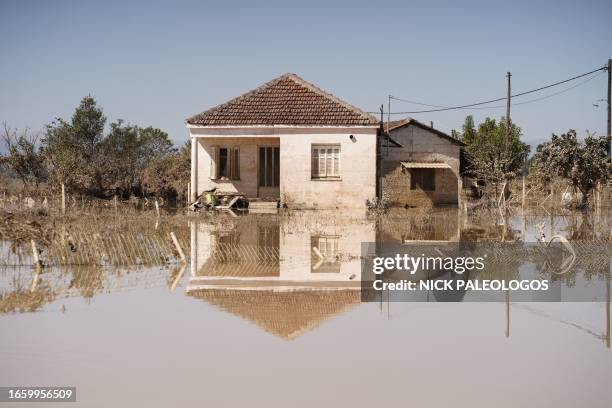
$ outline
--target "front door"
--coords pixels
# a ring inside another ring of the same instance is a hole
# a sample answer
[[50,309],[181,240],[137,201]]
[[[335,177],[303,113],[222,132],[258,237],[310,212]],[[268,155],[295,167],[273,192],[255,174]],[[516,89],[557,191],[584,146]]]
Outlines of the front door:
[[258,154],[258,197],[265,198],[273,198],[275,199],[279,197],[280,162],[280,148],[273,146],[260,146]]

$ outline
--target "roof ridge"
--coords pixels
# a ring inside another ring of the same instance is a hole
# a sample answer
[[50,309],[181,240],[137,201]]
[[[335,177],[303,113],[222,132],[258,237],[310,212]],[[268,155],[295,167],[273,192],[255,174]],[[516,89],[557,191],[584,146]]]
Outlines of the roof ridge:
[[420,121],[410,117],[405,118],[383,123],[386,130],[388,125],[388,131],[391,132],[392,131],[408,125],[414,125],[426,130],[430,131],[457,144],[461,145],[465,145],[462,141],[454,138],[450,135],[440,130],[427,125]]
[[261,85],[227,101],[220,104],[214,106],[210,108],[205,111],[191,116],[185,120],[186,123],[203,113],[207,113],[219,110],[226,106],[239,101],[260,91],[278,82],[291,73],[286,73],[267,82]]
[[340,104],[347,108],[347,109],[352,110],[365,118],[370,119],[376,120],[376,118],[364,111],[340,99],[334,95],[328,92],[305,80],[296,74],[292,73],[287,73],[280,77],[288,77],[299,83],[299,84],[311,89],[312,90],[317,93],[319,93],[326,97],[331,99],[335,102]]
[[[241,109],[240,104],[246,103],[248,113],[248,105],[254,97],[256,100],[261,92],[261,97],[266,98],[266,91],[274,92],[274,86],[280,82],[286,80],[293,82],[297,88],[303,88],[315,95],[322,98],[327,101],[328,109],[336,104],[336,108],[332,108],[328,111],[332,119],[334,114],[341,112],[343,116],[353,116],[344,123],[339,119],[340,124],[348,126],[353,125],[374,125],[378,123],[375,117],[327,92],[293,73],[285,73],[255,88],[225,102],[212,107],[205,111],[190,117],[184,121],[188,124],[198,124],[197,122],[205,126],[212,124],[218,119],[214,116],[227,116],[229,110],[229,114],[235,114],[232,110]],[[303,124],[304,126],[313,125],[334,125],[333,120],[328,116],[329,123],[317,123],[316,120],[309,124],[305,121],[297,120],[296,125]],[[262,111],[260,112],[251,108],[250,114],[256,113],[259,114],[265,113],[274,112],[274,104],[272,108],[255,106]],[[303,111],[299,111],[306,116],[312,113],[302,106]],[[273,120],[263,120],[260,122],[273,122],[268,124],[274,124],[274,117]],[[290,123],[282,123],[282,117],[279,124],[292,124]],[[221,125],[228,120],[221,120]],[[299,106],[299,98],[295,100]],[[282,90],[283,85],[279,85]],[[259,121],[255,118],[255,122]]]

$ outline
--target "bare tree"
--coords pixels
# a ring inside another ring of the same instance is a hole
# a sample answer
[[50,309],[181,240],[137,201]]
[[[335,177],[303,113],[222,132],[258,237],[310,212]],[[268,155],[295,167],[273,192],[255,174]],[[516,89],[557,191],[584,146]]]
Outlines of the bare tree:
[[27,128],[20,132],[16,129],[13,129],[4,122],[1,130],[0,137],[7,151],[6,155],[0,157],[1,163],[11,172],[22,181],[24,187],[33,184],[38,188],[39,183],[45,179],[47,174],[46,165],[38,145],[39,134],[33,133]]

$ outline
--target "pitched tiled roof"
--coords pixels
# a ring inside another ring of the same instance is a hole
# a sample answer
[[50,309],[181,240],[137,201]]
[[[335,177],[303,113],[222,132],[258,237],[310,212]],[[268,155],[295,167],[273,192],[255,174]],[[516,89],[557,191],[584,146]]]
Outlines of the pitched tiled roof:
[[236,98],[187,119],[186,124],[206,126],[297,125],[310,126],[368,126],[377,125],[377,121],[373,116],[358,109],[344,102],[293,74],[288,73]]
[[460,145],[464,145],[464,143],[441,131],[416,120],[412,118],[407,118],[405,119],[397,120],[384,123],[384,130],[389,132],[392,137],[392,132],[397,129],[401,128],[405,126],[412,125],[416,126],[425,130],[431,131],[431,132],[456,144]]

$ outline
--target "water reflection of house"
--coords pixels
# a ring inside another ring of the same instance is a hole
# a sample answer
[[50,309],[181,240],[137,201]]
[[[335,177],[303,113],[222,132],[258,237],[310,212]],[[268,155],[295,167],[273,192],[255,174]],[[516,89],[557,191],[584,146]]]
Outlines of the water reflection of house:
[[352,290],[341,290],[332,292],[317,290],[313,290],[290,292],[282,292],[270,290],[199,289],[192,290],[188,289],[188,294],[195,298],[203,300],[219,308],[256,324],[267,332],[288,340],[294,339],[301,334],[316,327],[324,321],[337,315],[341,314],[360,302],[360,292]]
[[[385,217],[380,219],[377,224],[376,251],[377,256],[394,257],[398,254],[418,254],[430,256],[441,256],[450,255],[456,252],[461,238],[460,210],[455,207],[442,208],[425,210],[414,210],[392,209]],[[403,301],[408,302],[421,301],[425,302],[434,301],[461,301],[466,291],[436,291],[431,295],[426,291],[383,293],[376,294],[382,300]],[[466,278],[469,274],[459,275],[442,270],[419,270],[409,274],[403,271],[390,271],[386,273],[385,278],[391,281],[410,280],[416,281],[432,279],[459,279]],[[375,279],[365,274],[364,279]]]
[[407,244],[416,243],[432,243],[436,242],[443,243],[459,242],[462,236],[461,221],[461,215],[458,208],[452,207],[448,208],[432,209],[422,213],[416,213],[412,210],[405,211],[401,209],[393,209],[386,217],[379,221],[378,226],[377,242],[396,243],[403,243]]
[[314,231],[312,219],[307,221],[308,229],[302,220],[272,216],[262,216],[221,226],[195,222],[191,225],[191,274],[187,294],[251,321],[267,331],[286,339],[291,339],[307,330],[314,328],[321,322],[360,303],[361,243],[374,241],[375,234],[372,222],[330,223],[317,223]]

